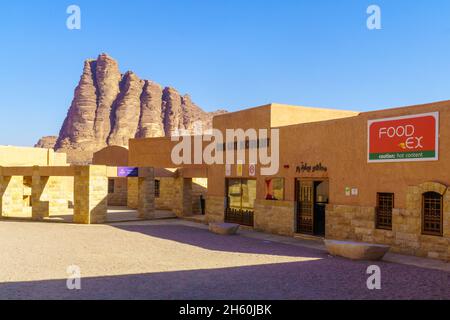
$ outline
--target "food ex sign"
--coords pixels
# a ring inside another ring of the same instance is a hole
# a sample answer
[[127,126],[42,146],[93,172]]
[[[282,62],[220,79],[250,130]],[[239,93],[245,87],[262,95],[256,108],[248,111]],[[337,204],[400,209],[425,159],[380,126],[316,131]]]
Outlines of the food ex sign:
[[368,161],[372,163],[381,162],[423,161],[429,161],[438,160],[439,112],[429,113],[402,117],[374,120],[368,121]]

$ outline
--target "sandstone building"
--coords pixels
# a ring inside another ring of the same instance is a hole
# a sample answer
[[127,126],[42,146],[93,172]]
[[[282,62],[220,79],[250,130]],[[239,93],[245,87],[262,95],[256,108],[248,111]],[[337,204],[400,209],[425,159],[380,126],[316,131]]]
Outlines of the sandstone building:
[[[232,164],[174,164],[171,155],[177,142],[167,137],[130,139],[127,146],[108,146],[94,155],[94,166],[82,167],[59,164],[62,156],[44,149],[32,159],[37,163],[28,163],[23,150],[9,148],[10,156],[0,149],[0,206],[3,217],[23,209],[27,194],[31,192],[32,217],[37,219],[50,212],[58,212],[72,200],[64,196],[63,179],[48,183],[50,177],[74,179],[72,196],[76,222],[89,223],[103,223],[107,204],[124,205],[138,209],[141,218],[154,218],[155,209],[166,209],[175,212],[178,217],[188,218],[202,213],[202,198],[206,199],[204,222],[226,221],[240,224],[247,228],[281,235],[312,238],[345,239],[390,245],[395,252],[450,261],[450,101],[369,112],[357,112],[272,104],[214,117],[212,127],[225,136],[226,129],[265,129],[279,133],[279,164],[276,172],[269,176],[260,174],[266,166],[249,162],[250,152],[254,149],[269,152],[276,142],[271,137],[252,141],[246,136],[243,140],[221,145],[224,150],[243,150],[246,161],[239,164],[235,156]],[[210,144],[205,136],[199,147],[203,150]],[[15,159],[13,164],[4,160]]]
[[[393,251],[413,255],[450,260],[450,252],[450,125],[450,101],[364,113],[288,106],[273,104],[218,116],[213,119],[213,128],[223,131],[233,128],[279,129],[280,141],[280,164],[278,173],[272,176],[260,176],[261,165],[244,164],[199,166],[187,165],[181,169],[205,171],[208,181],[206,208],[206,218],[208,222],[221,221],[236,222],[256,230],[290,236],[323,237],[334,239],[347,239],[391,245]],[[170,152],[176,143],[160,137],[159,139],[131,139],[129,145],[129,166],[176,167],[171,161]],[[184,176],[185,186],[191,183],[192,173]],[[245,145],[248,162],[248,143],[241,144],[234,143],[234,148]]]

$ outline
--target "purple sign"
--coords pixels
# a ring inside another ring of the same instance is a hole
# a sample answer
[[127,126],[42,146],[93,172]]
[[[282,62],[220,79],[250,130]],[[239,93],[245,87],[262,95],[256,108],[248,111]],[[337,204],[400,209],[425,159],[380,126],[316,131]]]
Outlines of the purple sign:
[[138,176],[139,171],[137,167],[118,167],[117,177],[138,177],[139,175]]

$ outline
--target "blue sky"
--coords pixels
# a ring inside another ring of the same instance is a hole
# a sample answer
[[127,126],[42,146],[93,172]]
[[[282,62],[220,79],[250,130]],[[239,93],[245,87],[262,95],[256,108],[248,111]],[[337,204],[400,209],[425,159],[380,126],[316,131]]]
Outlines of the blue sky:
[[[96,1],[30,0],[29,1],[0,1],[0,111],[0,144],[33,145],[42,135],[56,135],[66,114],[81,73],[84,60],[105,51],[120,62],[121,71],[133,70],[141,77],[175,87],[182,93],[190,93],[194,101],[206,110],[224,108],[231,111],[273,102],[364,111],[450,99],[450,0],[392,0],[388,1],[342,0],[162,0]],[[382,11],[382,30],[369,31],[366,26],[366,8],[373,3],[379,5]],[[66,28],[66,8],[73,3],[81,7],[83,29],[71,31]]]

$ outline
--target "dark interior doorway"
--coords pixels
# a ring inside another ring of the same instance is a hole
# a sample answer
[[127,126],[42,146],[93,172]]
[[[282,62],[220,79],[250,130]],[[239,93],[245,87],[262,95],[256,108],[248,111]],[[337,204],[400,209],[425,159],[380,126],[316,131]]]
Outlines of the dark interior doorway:
[[329,200],[329,184],[328,180],[307,180],[297,179],[296,182],[296,225],[297,233],[319,236],[325,236],[326,212],[326,206]]

